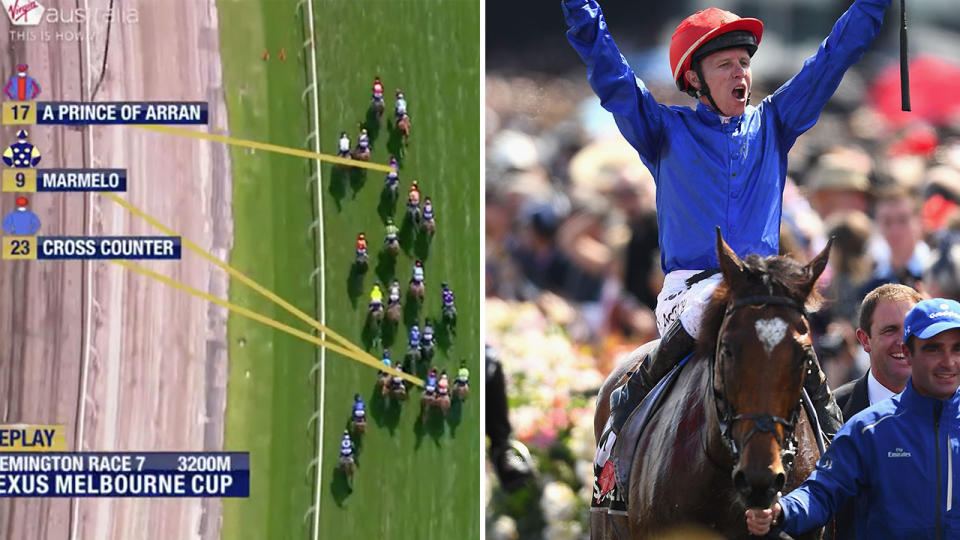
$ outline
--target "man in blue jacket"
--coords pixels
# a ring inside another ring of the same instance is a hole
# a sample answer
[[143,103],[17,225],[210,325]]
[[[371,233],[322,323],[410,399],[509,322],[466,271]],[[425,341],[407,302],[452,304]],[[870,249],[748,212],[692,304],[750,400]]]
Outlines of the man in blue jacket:
[[[727,242],[739,254],[777,255],[788,152],[800,134],[812,127],[848,68],[858,61],[877,35],[890,0],[856,0],[796,76],[756,106],[749,105],[752,77],[750,62],[762,37],[763,23],[712,7],[684,19],[673,34],[670,49],[671,71],[678,88],[698,99],[697,108],[660,105],[626,62],[611,37],[599,5],[593,0],[570,0],[563,3],[568,39],[588,67],[588,79],[604,107],[612,113],[622,134],[635,149],[655,178],[662,268],[667,275],[655,309],[662,338],[658,349],[643,361],[622,391],[610,417],[614,436],[608,437],[603,448],[609,448],[632,409],[681,358],[691,351],[700,329],[702,314],[720,280],[713,228],[719,225]],[[829,438],[842,424],[838,410],[819,367],[808,374],[805,385],[816,406],[820,423]]]
[[748,530],[755,535],[765,535],[773,522],[780,519],[784,532],[796,535],[823,525],[852,496],[854,501],[858,539],[889,538],[957,538],[960,533],[960,354],[960,302],[936,298],[918,303],[905,317],[902,351],[911,367],[911,376],[903,392],[857,413],[843,426],[809,478],[798,488],[767,509],[751,509],[746,512]]

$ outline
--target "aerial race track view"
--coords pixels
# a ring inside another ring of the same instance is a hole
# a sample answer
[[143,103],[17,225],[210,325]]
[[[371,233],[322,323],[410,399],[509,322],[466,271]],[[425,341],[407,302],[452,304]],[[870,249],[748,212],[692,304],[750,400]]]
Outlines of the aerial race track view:
[[37,217],[41,237],[180,237],[176,260],[3,260],[0,264],[0,382],[4,395],[0,423],[64,425],[68,451],[249,451],[249,498],[0,498],[0,522],[8,538],[76,539],[81,538],[479,538],[481,526],[480,321],[480,2],[472,0],[347,1],[343,0],[39,0],[1,0],[6,11],[0,74],[4,80],[25,72],[33,83],[11,87],[37,102],[205,102],[206,125],[3,125],[1,147],[29,144],[43,154],[39,167],[125,169],[126,191],[9,193],[5,182],[0,214],[28,209]]

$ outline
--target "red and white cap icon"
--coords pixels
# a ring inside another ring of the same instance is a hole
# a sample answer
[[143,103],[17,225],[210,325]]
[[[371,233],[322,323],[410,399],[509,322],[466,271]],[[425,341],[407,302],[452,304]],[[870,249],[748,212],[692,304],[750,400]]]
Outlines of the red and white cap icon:
[[15,203],[18,209],[21,208],[25,208],[28,204],[28,199],[25,197],[16,197]]
[[28,69],[28,65],[26,64],[18,64],[17,68],[17,72],[20,73],[26,73]]

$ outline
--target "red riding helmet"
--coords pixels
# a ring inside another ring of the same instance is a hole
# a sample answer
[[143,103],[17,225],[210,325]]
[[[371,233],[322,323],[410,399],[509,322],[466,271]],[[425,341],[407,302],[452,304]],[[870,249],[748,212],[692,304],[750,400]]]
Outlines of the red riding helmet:
[[693,62],[712,52],[735,47],[744,47],[752,57],[755,52],[763,34],[763,25],[760,20],[752,18],[742,18],[735,14],[715,7],[711,7],[688,17],[678,25],[672,37],[670,47],[670,61],[673,77],[679,89],[686,92],[690,89],[684,74],[690,69]]

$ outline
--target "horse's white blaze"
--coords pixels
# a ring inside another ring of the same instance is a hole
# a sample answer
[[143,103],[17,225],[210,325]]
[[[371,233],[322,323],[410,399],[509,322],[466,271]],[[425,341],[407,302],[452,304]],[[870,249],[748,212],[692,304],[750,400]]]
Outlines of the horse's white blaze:
[[783,341],[786,334],[787,324],[782,318],[761,319],[755,322],[755,330],[760,341],[763,345],[768,356],[776,346]]

